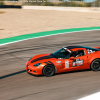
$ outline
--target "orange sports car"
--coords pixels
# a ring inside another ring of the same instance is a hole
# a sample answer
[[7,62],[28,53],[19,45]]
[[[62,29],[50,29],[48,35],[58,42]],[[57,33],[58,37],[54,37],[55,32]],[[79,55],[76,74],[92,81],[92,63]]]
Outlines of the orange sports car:
[[43,54],[37,55],[29,59],[26,63],[26,71],[31,74],[36,75],[44,75],[48,77],[49,77],[57,73],[72,71],[79,70],[90,69],[90,68],[94,71],[99,71],[100,69],[100,47],[94,47],[94,48],[82,46],[66,46],[68,47],[64,47],[57,51],[53,53],[49,54]]

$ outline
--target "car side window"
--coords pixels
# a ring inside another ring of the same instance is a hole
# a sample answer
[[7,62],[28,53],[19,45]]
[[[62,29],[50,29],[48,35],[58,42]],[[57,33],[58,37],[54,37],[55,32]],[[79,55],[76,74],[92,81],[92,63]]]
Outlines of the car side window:
[[75,51],[69,56],[72,57],[79,57],[85,55],[84,50],[77,50],[79,51]]

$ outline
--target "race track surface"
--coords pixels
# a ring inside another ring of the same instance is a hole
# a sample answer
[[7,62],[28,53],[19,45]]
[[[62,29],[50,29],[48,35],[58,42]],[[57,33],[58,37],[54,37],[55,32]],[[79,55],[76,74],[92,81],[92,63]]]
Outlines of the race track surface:
[[28,59],[33,56],[37,54],[47,53],[51,53],[54,52],[64,46],[71,45],[80,45],[93,47],[96,46],[100,46],[100,30],[95,30],[97,31],[76,32],[76,33],[57,35],[53,36],[45,37],[34,39],[26,40],[21,42],[13,43],[8,45],[2,46],[0,46],[0,100],[76,100],[83,97],[99,91],[100,91],[100,71],[96,72],[89,70],[73,72],[70,72],[58,74],[52,77],[39,76],[37,77],[27,74],[27,72],[25,70],[25,64]]

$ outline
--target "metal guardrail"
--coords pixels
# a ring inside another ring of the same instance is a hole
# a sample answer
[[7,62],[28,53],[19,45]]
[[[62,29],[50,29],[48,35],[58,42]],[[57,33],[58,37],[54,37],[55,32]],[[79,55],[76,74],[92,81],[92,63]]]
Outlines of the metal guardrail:
[[65,7],[51,6],[22,6],[22,9],[28,9],[41,10],[50,10],[63,11],[72,11],[85,12],[99,12],[100,14],[100,7]]

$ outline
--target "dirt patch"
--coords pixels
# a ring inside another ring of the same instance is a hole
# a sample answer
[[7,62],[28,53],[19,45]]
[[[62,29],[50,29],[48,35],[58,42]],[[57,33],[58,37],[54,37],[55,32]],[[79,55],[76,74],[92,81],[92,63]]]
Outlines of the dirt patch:
[[0,11],[0,14],[6,13],[4,11]]

